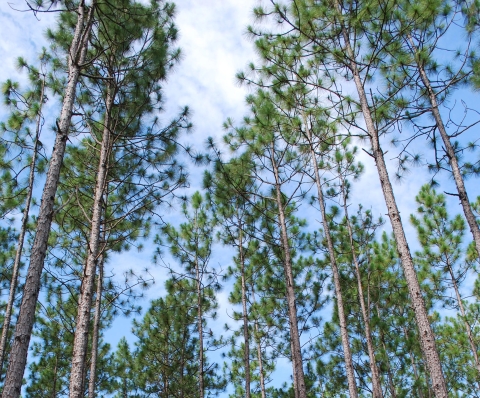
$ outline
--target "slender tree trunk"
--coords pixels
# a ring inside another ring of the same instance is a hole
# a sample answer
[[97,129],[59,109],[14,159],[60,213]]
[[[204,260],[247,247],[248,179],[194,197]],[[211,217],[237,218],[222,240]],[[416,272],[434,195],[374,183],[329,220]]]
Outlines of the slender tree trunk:
[[92,340],[91,359],[90,372],[88,394],[88,398],[95,398],[96,394],[95,393],[96,373],[97,369],[98,349],[99,335],[100,331],[101,311],[101,306],[103,287],[103,255],[99,261],[96,297],[95,307],[94,322],[93,335]]
[[[261,394],[262,398],[266,398],[265,379],[264,375],[263,362],[261,347],[260,339],[257,339],[257,355],[259,363],[259,368],[260,384]],[[258,324],[255,320],[254,328],[255,326],[255,331],[257,334],[259,333],[258,328]]]
[[100,156],[95,188],[92,215],[90,235],[88,249],[87,262],[84,271],[80,292],[73,349],[72,365],[70,379],[69,398],[81,398],[83,394],[84,378],[84,370],[85,372],[91,308],[98,257],[100,236],[100,232],[102,221],[103,206],[102,202],[106,184],[108,171],[108,161],[111,150],[110,124],[111,118],[111,111],[115,95],[109,86],[107,91],[106,100],[106,107],[102,142],[100,152]]
[[23,376],[27,360],[28,349],[35,317],[35,311],[38,298],[48,241],[53,215],[53,207],[62,163],[64,155],[71,121],[73,105],[80,71],[85,60],[95,7],[95,0],[91,4],[87,16],[85,1],[82,0],[78,8],[78,19],[68,58],[68,80],[60,116],[57,126],[57,132],[44,187],[37,222],[37,230],[32,247],[29,267],[27,273],[21,306],[16,326],[13,344],[12,348],[2,396],[4,398],[18,398],[20,395]]
[[196,278],[197,290],[197,294],[198,316],[198,321],[199,343],[199,398],[204,398],[204,358],[203,335],[203,323],[202,300],[202,290],[200,276],[200,271],[198,262],[198,258],[196,256],[195,261]]
[[[257,356],[259,364],[260,385],[261,393],[262,398],[266,398],[265,381],[263,366],[263,362],[261,346],[261,342],[259,336],[258,324],[257,320],[255,320],[254,325],[256,337],[255,338],[257,346]],[[253,304],[255,304],[255,298],[254,289],[252,285],[252,296]]]
[[275,178],[276,198],[278,209],[279,225],[280,223],[282,244],[284,255],[284,267],[286,287],[286,296],[288,308],[290,332],[292,351],[292,363],[294,375],[293,379],[294,381],[295,394],[296,398],[307,398],[304,376],[300,340],[300,336],[298,328],[298,324],[296,303],[294,277],[292,270],[292,263],[285,216],[282,200],[282,195],[280,187],[280,180],[277,165],[274,156],[274,144],[272,141],[271,156],[271,161]]
[[[475,343],[470,325],[467,320],[465,310],[454,274],[452,268],[449,263],[448,267],[451,278],[453,284],[461,314],[463,319],[469,341],[474,359],[475,366],[480,377],[480,364],[478,356],[477,348]],[[480,390],[480,383],[479,388]],[[479,379],[479,377],[476,378]]]
[[[435,341],[435,337],[429,322],[428,314],[417,277],[412,258],[395,198],[385,162],[378,135],[370,110],[366,94],[355,59],[355,55],[351,47],[349,35],[345,26],[341,24],[346,53],[349,60],[349,67],[353,75],[354,81],[360,100],[361,108],[369,136],[375,161],[395,239],[398,251],[404,271],[405,277],[411,298],[419,333],[422,350],[431,378],[436,398],[447,398],[448,394],[440,360]],[[335,0],[335,6],[340,16],[342,13],[339,0]]]
[[409,34],[408,39],[414,50],[418,69],[423,83],[427,91],[427,93],[431,106],[431,111],[444,144],[446,153],[451,167],[459,198],[468,224],[474,240],[477,253],[480,257],[480,229],[477,223],[476,218],[473,212],[469,201],[462,174],[452,143],[444,125],[438,106],[436,93],[432,87],[430,81],[422,63],[419,60],[416,53],[417,49],[412,38]]
[[244,342],[245,346],[244,350],[245,382],[245,397],[250,398],[251,394],[250,387],[250,346],[248,324],[247,299],[246,297],[247,293],[245,277],[245,262],[243,250],[243,243],[242,226],[240,221],[239,224],[239,251],[241,271],[242,298],[243,318],[243,324]]
[[[185,373],[186,355],[185,349],[187,344],[187,340],[188,340],[186,335],[187,333],[185,327],[183,333],[182,337],[181,356],[181,362],[180,385],[184,386]],[[182,386],[181,390],[180,394],[180,398],[185,398],[185,395],[184,388]]]
[[383,394],[381,386],[380,377],[375,357],[369,319],[365,305],[360,269],[354,246],[353,233],[349,218],[344,178],[340,173],[341,186],[343,197],[343,205],[349,237],[353,260],[355,267],[357,281],[359,298],[363,318],[365,327],[365,335],[367,343],[367,347],[372,375],[373,398],[383,398]]
[[384,333],[381,330],[380,335],[380,337],[382,344],[384,350],[386,354],[386,358],[387,372],[389,382],[389,386],[390,392],[393,398],[397,397],[395,388],[395,384],[394,382],[390,364],[388,360],[388,356],[385,341]]
[[[409,355],[411,360],[412,368],[414,373],[415,381],[417,381],[418,383],[419,377],[418,372],[416,367],[414,357],[412,352],[410,351],[409,350]],[[418,391],[420,398],[423,398],[423,393],[420,386],[419,390]]]
[[56,398],[56,385],[57,381],[58,365],[58,355],[55,356],[55,360],[54,375],[52,393],[52,398]]
[[45,86],[45,76],[42,82],[40,98],[40,105],[37,118],[35,139],[31,163],[30,167],[27,194],[25,201],[25,206],[22,218],[21,227],[18,239],[17,248],[13,268],[12,277],[10,285],[9,296],[5,312],[0,343],[0,377],[2,373],[5,357],[8,335],[10,328],[11,319],[16,289],[17,290],[19,271],[25,236],[26,233],[33,190],[35,175],[35,171],[39,139],[41,131],[42,110],[43,106]]
[[[412,366],[413,371],[415,380],[417,383],[420,380],[417,368],[415,362],[415,358],[413,353],[410,349],[409,351],[409,355]],[[402,329],[406,340],[408,340],[408,332],[405,326],[403,326]],[[421,387],[421,385],[419,385],[418,393],[420,397],[421,398],[423,398],[423,393]],[[426,379],[426,383],[428,384],[428,379]],[[377,310],[378,312],[378,307]]]
[[[388,352],[385,341],[385,335],[382,329],[380,327],[380,331],[379,334],[383,349],[385,353],[387,372],[389,383],[389,387],[392,398],[396,398],[397,397],[395,388],[395,384],[394,382],[390,364],[389,359]],[[378,304],[376,304],[377,314],[380,319],[381,319],[381,314],[379,309]]]
[[315,181],[317,189],[318,199],[322,217],[322,222],[327,243],[327,246],[333,275],[340,327],[340,331],[344,355],[345,365],[348,383],[350,398],[357,398],[358,396],[356,381],[354,371],[352,355],[350,349],[346,318],[344,310],[343,299],[338,268],[335,256],[333,243],[326,214],[325,204],[316,155],[313,146],[312,135],[307,123],[305,116],[304,121],[308,136],[311,158],[315,176]]

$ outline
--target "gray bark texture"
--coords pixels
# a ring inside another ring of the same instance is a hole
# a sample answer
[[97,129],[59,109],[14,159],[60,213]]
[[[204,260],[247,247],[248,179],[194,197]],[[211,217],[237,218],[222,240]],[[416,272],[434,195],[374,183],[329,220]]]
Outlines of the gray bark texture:
[[[428,97],[431,105],[431,112],[433,116],[445,147],[445,150],[451,167],[458,194],[463,210],[466,219],[473,237],[478,256],[480,256],[480,230],[475,216],[472,210],[468,197],[460,167],[455,152],[455,150],[451,142],[438,107],[437,96],[431,84],[424,67],[417,57],[416,58],[417,64],[421,79],[426,88]],[[417,50],[411,37],[409,39],[415,53]]]
[[101,306],[103,287],[103,259],[99,260],[97,285],[95,306],[94,321],[93,335],[92,339],[91,358],[89,381],[88,394],[88,398],[95,398],[96,394],[95,390],[96,376],[97,367],[98,351],[98,346],[100,329],[101,317]]
[[[342,32],[348,64],[353,76],[361,107],[372,148],[372,155],[375,159],[376,165],[396,243],[412,303],[424,358],[432,381],[433,390],[436,398],[448,398],[447,389],[440,359],[435,342],[435,337],[430,325],[428,314],[417,277],[411,254],[405,234],[391,183],[388,174],[383,152],[380,145],[379,136],[372,117],[366,94],[355,59],[355,55],[351,47],[349,35],[342,23]],[[334,0],[337,11],[341,15],[341,8],[338,0]]]
[[352,355],[349,344],[349,338],[345,313],[344,309],[342,292],[341,287],[337,263],[336,261],[333,243],[326,215],[325,204],[316,155],[313,146],[311,132],[307,124],[305,116],[304,121],[309,143],[311,159],[315,177],[315,181],[317,189],[318,201],[322,217],[322,223],[324,230],[325,237],[327,241],[327,247],[329,254],[330,263],[333,275],[338,314],[340,326],[340,332],[342,344],[350,398],[358,398],[358,393],[354,371]]
[[197,320],[198,324],[199,342],[199,398],[204,398],[205,393],[204,378],[204,356],[203,333],[203,322],[202,299],[202,289],[200,277],[200,271],[197,257],[195,259],[196,278],[197,292],[197,304],[198,308],[197,313],[198,318]]
[[342,175],[340,175],[343,197],[343,207],[344,209],[352,255],[355,267],[359,299],[364,323],[368,354],[370,363],[369,363],[372,375],[373,398],[383,398],[383,393],[382,391],[380,377],[376,361],[371,331],[370,326],[370,322],[365,305],[365,300],[364,296],[359,263],[355,251],[353,233],[348,214],[348,210],[344,179]]
[[279,226],[280,224],[282,246],[284,254],[284,270],[286,286],[286,296],[288,309],[292,357],[293,376],[295,395],[296,398],[307,398],[305,381],[304,378],[303,365],[297,314],[295,290],[294,278],[292,270],[292,262],[288,237],[285,214],[282,199],[278,169],[274,156],[274,145],[272,142],[271,155],[271,162],[275,177],[276,199],[278,208]]
[[39,293],[44,262],[53,215],[54,201],[57,189],[61,166],[63,161],[71,120],[78,79],[85,59],[95,7],[95,0],[93,0],[86,16],[87,7],[84,1],[80,2],[78,9],[78,19],[68,58],[68,79],[60,117],[58,122],[55,142],[43,191],[37,222],[37,230],[32,247],[29,267],[27,273],[22,301],[14,335],[14,340],[10,356],[8,369],[5,380],[2,398],[16,398],[20,397],[23,376],[27,360],[28,349],[35,317],[35,311]]
[[9,296],[5,312],[0,343],[0,377],[2,373],[6,350],[8,334],[10,327],[12,313],[15,296],[15,292],[17,288],[18,282],[19,271],[23,248],[26,231],[27,227],[35,177],[35,171],[39,140],[41,129],[42,110],[44,98],[45,84],[45,77],[42,82],[39,113],[37,118],[35,139],[29,175],[27,195],[25,201],[25,206],[22,218],[21,227],[18,239],[17,248],[13,266],[12,277],[10,284]]
[[[257,356],[259,365],[260,383],[261,396],[262,398],[266,398],[265,381],[263,366],[263,362],[261,346],[261,340],[260,342],[258,323],[256,319],[254,323],[255,333],[255,338],[257,346]],[[255,304],[255,298],[254,289],[252,285],[252,296],[253,304]]]
[[243,243],[242,226],[240,221],[239,223],[239,251],[241,271],[242,302],[243,316],[243,326],[244,342],[245,346],[244,351],[245,380],[245,398],[251,398],[250,379],[250,343],[248,325],[247,295],[247,291],[245,277],[245,262],[243,250]]
[[90,320],[90,316],[97,264],[99,258],[100,232],[102,223],[103,201],[107,179],[109,158],[111,151],[111,134],[110,130],[111,118],[111,111],[115,95],[109,87],[106,97],[106,107],[99,163],[94,194],[94,201],[92,211],[91,227],[89,241],[86,265],[84,269],[80,291],[73,349],[72,364],[70,377],[69,398],[83,398],[84,375],[86,368],[86,361]]

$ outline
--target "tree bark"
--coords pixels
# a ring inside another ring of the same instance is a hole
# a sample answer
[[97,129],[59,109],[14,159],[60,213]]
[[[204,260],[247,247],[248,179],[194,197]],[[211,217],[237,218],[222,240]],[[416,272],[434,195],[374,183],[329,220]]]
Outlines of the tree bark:
[[84,271],[80,292],[73,349],[72,365],[70,379],[69,398],[81,398],[83,395],[84,377],[83,377],[86,365],[86,358],[88,342],[89,328],[95,277],[99,251],[100,231],[102,222],[103,204],[103,197],[107,180],[108,168],[108,161],[111,150],[111,135],[110,131],[111,117],[111,112],[115,95],[109,85],[107,90],[106,101],[106,107],[102,141],[94,195],[90,235],[88,249],[87,262]]
[[203,330],[203,322],[202,299],[202,290],[200,276],[200,271],[197,256],[195,259],[196,280],[197,290],[197,304],[198,308],[197,313],[198,319],[199,347],[199,398],[204,398],[204,363]]
[[239,224],[239,252],[241,271],[242,298],[243,320],[243,324],[244,342],[245,346],[244,350],[245,382],[245,398],[251,398],[250,383],[250,354],[249,345],[250,343],[248,325],[247,298],[246,299],[247,291],[245,277],[245,262],[243,250],[243,243],[242,226],[240,221]]
[[92,341],[91,356],[90,374],[89,378],[88,397],[91,398],[95,398],[96,394],[95,392],[96,374],[97,369],[98,349],[99,335],[100,331],[101,311],[101,306],[103,287],[103,258],[101,258],[99,262],[99,266],[97,283],[96,300],[95,305],[94,324]]
[[52,398],[56,398],[56,386],[57,382],[58,364],[58,354],[56,354],[55,359],[54,375],[52,393]]
[[313,147],[312,136],[311,132],[307,124],[306,118],[304,116],[304,122],[307,133],[309,144],[311,159],[314,171],[316,187],[317,187],[318,202],[320,207],[322,218],[322,222],[327,243],[327,247],[334,280],[335,294],[337,301],[337,307],[339,319],[341,337],[348,384],[350,398],[357,398],[358,394],[353,364],[352,356],[349,344],[349,338],[346,319],[344,310],[343,299],[339,275],[338,268],[335,256],[334,249],[325,209],[325,204],[316,155]]
[[78,19],[68,58],[68,80],[60,116],[57,127],[57,132],[44,187],[37,222],[37,230],[32,247],[29,267],[27,273],[21,306],[17,322],[2,398],[18,398],[20,395],[23,376],[26,365],[29,344],[35,317],[35,311],[38,298],[48,241],[53,215],[54,201],[57,189],[61,166],[63,161],[76,91],[76,87],[82,66],[85,60],[95,7],[95,0],[93,0],[87,15],[85,1],[81,1],[78,7]]
[[359,298],[363,318],[365,327],[365,335],[367,343],[367,347],[372,375],[373,398],[383,398],[383,394],[381,386],[380,377],[375,357],[369,319],[365,305],[365,301],[364,297],[359,264],[355,251],[354,244],[353,233],[349,218],[344,177],[340,174],[341,187],[343,196],[343,205],[349,237],[352,255],[355,267]]
[[[398,251],[404,271],[405,277],[411,298],[419,333],[422,350],[432,382],[435,398],[448,398],[447,390],[440,359],[435,342],[435,337],[429,322],[428,314],[417,277],[409,247],[407,242],[400,215],[389,177],[379,139],[378,133],[373,120],[365,91],[355,59],[355,55],[351,47],[348,33],[346,27],[341,23],[342,34],[345,44],[349,67],[353,75],[355,85],[359,96],[361,108],[366,125],[372,148],[372,154],[375,160],[382,188]],[[341,17],[342,12],[339,1],[335,0],[335,7]]]
[[[257,355],[259,363],[259,370],[260,382],[261,396],[262,398],[266,398],[265,380],[263,366],[263,362],[261,348],[260,340],[258,338],[257,340]],[[258,331],[258,324],[259,323],[255,322],[255,329],[256,333],[260,333]]]
[[[470,204],[465,186],[464,181],[455,151],[445,128],[438,106],[436,94],[432,87],[429,79],[424,67],[415,54],[415,58],[422,81],[426,88],[431,106],[431,111],[444,144],[446,153],[451,167],[459,198],[468,224],[474,240],[477,253],[480,257],[480,229]],[[408,38],[416,54],[417,49],[410,35],[409,34]]]
[[284,209],[282,201],[282,195],[280,187],[280,180],[277,166],[274,156],[274,144],[272,141],[271,156],[271,162],[275,178],[276,198],[278,210],[279,223],[281,231],[281,239],[284,255],[284,268],[286,287],[286,296],[288,308],[290,333],[292,352],[293,379],[296,398],[307,398],[306,391],[306,387],[304,377],[303,366],[297,315],[294,278],[292,270],[292,263]]
[[[262,398],[266,398],[265,382],[263,366],[263,360],[262,355],[261,344],[259,336],[258,323],[256,319],[254,322],[255,333],[256,335],[255,339],[257,344],[257,356],[259,364],[260,386],[261,392],[261,396]],[[255,296],[253,286],[252,287],[252,296],[253,304],[255,304]]]
[[45,76],[42,82],[40,98],[40,105],[37,118],[35,139],[29,175],[27,195],[25,201],[25,206],[22,218],[21,227],[18,239],[17,248],[13,268],[12,277],[10,285],[9,296],[5,312],[0,343],[0,376],[1,376],[3,369],[9,329],[10,329],[11,318],[15,296],[15,292],[17,288],[18,282],[19,271],[23,248],[27,227],[35,177],[35,170],[41,126],[42,112],[44,98],[45,84]]

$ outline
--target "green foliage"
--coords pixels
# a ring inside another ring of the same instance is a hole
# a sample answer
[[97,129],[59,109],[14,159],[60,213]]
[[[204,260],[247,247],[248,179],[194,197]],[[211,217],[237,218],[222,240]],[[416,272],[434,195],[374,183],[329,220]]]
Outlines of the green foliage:
[[[32,352],[33,360],[29,366],[29,376],[26,391],[29,397],[61,397],[68,394],[73,342],[77,309],[78,296],[69,292],[63,292],[60,286],[50,285],[45,299],[45,303],[38,311],[37,322],[34,333],[36,338],[32,345]],[[101,394],[107,392],[112,369],[110,367],[111,359],[110,346],[100,339],[98,354],[98,360],[97,391]],[[107,328],[110,320],[108,313],[103,317],[102,327]],[[85,391],[88,385],[88,374],[85,385]],[[93,332],[90,328],[90,337]]]
[[[138,338],[135,354],[136,358],[135,380],[143,396],[169,397],[188,396],[195,396],[198,392],[198,342],[196,326],[197,314],[193,283],[186,280],[178,281],[170,280],[166,282],[167,296],[153,301],[148,311],[141,322],[135,322],[133,332]],[[209,373],[213,375],[213,367]],[[207,385],[207,389],[215,386]]]

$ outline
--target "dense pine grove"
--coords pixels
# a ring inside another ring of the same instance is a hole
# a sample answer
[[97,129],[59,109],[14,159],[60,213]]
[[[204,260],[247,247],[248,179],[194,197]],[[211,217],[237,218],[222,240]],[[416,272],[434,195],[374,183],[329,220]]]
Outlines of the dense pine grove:
[[[257,55],[235,78],[246,90],[247,113],[241,121],[225,117],[222,140],[195,136],[191,113],[197,104],[174,104],[178,113],[165,115],[164,87],[182,61],[175,5],[162,0],[25,0],[23,11],[39,16],[55,12],[56,23],[45,33],[50,47],[18,59],[18,74],[29,78],[27,86],[11,78],[2,82],[4,119],[0,121],[0,389],[2,398],[37,397],[282,398],[345,397],[402,398],[480,397],[480,203],[479,176],[480,0],[269,0],[258,3],[247,31]],[[142,249],[152,260],[134,262],[124,274],[115,263],[121,255]],[[416,170],[429,170],[419,192],[404,190],[402,184],[425,177]],[[121,319],[128,328],[114,330],[121,342],[112,347],[105,335]],[[400,213],[399,203],[407,199],[416,204],[410,214]],[[382,208],[361,205],[376,196]],[[160,270],[163,280],[155,281],[150,269]],[[141,308],[144,292],[154,298]],[[228,324],[220,320],[219,310],[228,313]]]

